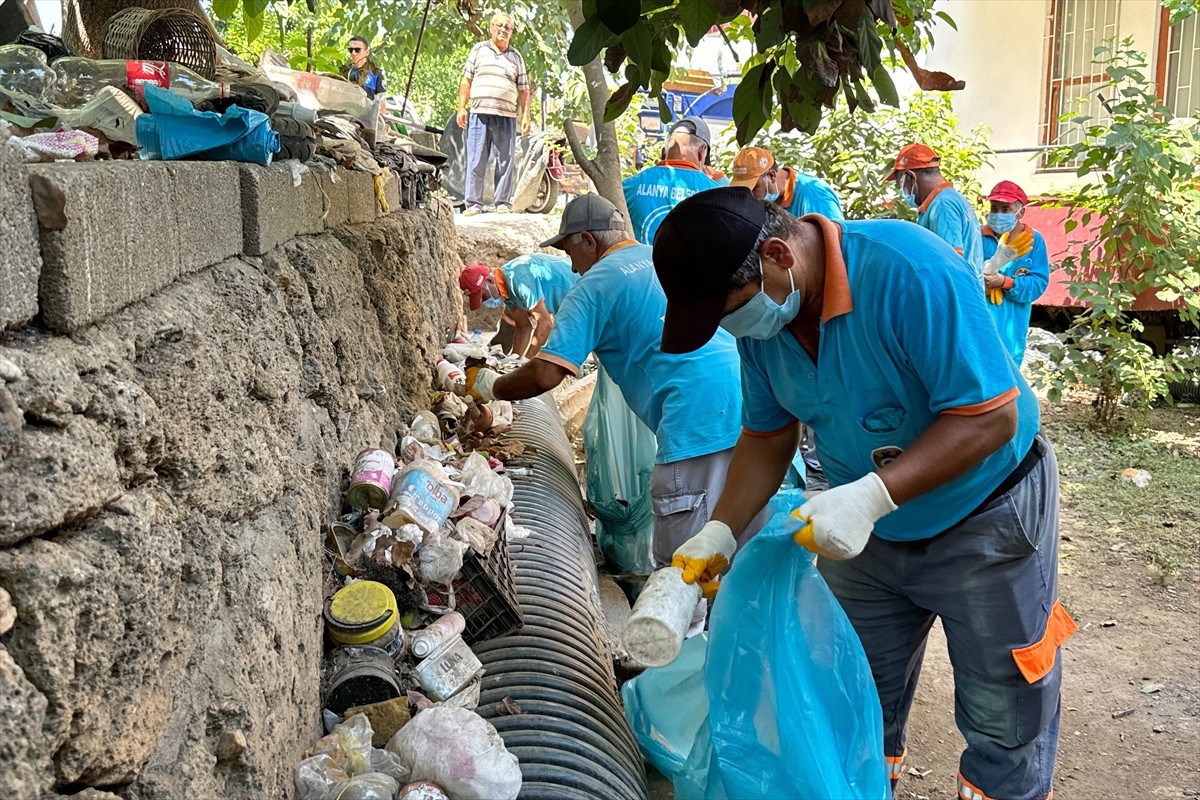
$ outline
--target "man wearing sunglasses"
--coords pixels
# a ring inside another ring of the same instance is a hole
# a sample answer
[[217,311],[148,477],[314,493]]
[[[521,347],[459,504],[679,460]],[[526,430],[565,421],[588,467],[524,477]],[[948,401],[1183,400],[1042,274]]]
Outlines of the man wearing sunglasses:
[[343,69],[344,76],[350,81],[362,87],[370,99],[374,99],[377,95],[386,93],[383,73],[370,57],[370,47],[366,39],[360,36],[355,36],[350,39],[348,46],[350,61]]
[[510,43],[514,28],[512,17],[499,12],[491,18],[490,39],[475,45],[468,56],[459,89],[456,122],[467,130],[466,143],[467,166],[465,215],[470,216],[483,210],[484,180],[492,152],[496,157],[494,202],[497,213],[510,212],[515,183],[514,156],[518,118],[522,136],[530,133],[530,88],[525,64],[521,55]]

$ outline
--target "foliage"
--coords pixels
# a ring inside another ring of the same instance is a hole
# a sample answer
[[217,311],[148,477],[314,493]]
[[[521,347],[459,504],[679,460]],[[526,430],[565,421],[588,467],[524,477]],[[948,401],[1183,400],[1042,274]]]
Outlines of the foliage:
[[881,109],[870,117],[853,113],[843,101],[827,116],[813,134],[805,136],[792,133],[762,134],[754,144],[771,150],[778,163],[793,166],[822,178],[836,189],[848,218],[861,219],[892,217],[915,220],[916,210],[898,200],[896,183],[883,180],[901,147],[912,142],[922,142],[932,147],[942,158],[942,171],[970,201],[976,201],[981,193],[976,174],[981,167],[991,163],[992,153],[988,144],[988,128],[979,125],[967,134],[960,130],[949,93],[925,93],[917,92],[899,109]]
[[[642,128],[639,118],[639,112],[645,100],[644,96],[639,96],[614,122],[620,160],[620,172],[622,179],[638,171],[636,154],[644,148],[655,146]],[[585,84],[578,72],[573,71],[567,80],[561,105],[556,105],[550,117],[555,125],[565,124],[566,120],[583,120],[590,119],[589,103]],[[588,158],[595,157],[595,147],[584,147]],[[657,159],[657,153],[649,157],[652,161]]]
[[933,11],[935,0],[654,0],[584,0],[585,21],[576,32],[568,54],[571,65],[587,64],[603,51],[607,68],[614,74],[622,71],[624,80],[609,99],[605,118],[616,119],[642,88],[658,100],[664,121],[670,116],[661,95],[662,83],[669,78],[673,56],[687,44],[694,47],[714,26],[723,26],[724,35],[755,42],[756,54],[743,65],[743,76],[733,99],[738,142],[748,142],[766,124],[777,106],[783,130],[816,131],[825,108],[834,108],[840,94],[849,109],[876,110],[869,86],[882,104],[897,106],[900,101],[882,58],[885,42],[893,56],[900,45],[915,53],[930,37],[937,17],[953,25],[946,13]]
[[[321,1],[315,14],[306,10],[305,4],[262,0],[214,0],[211,8],[221,30],[232,32],[231,43],[240,51],[257,57],[265,45],[284,53],[295,67],[304,68],[307,26],[313,26],[315,70],[336,73],[349,61],[346,46],[349,36],[362,35],[371,41],[371,56],[386,74],[389,93],[404,93],[426,6],[421,0],[356,0],[352,2]],[[413,79],[413,101],[426,121],[441,126],[453,111],[463,62],[470,47],[487,36],[487,23],[492,7],[465,0],[430,0],[428,18]],[[512,15],[516,26],[512,42],[526,60],[535,99],[542,90],[549,96],[558,96],[563,88],[570,29],[559,3],[533,0],[514,0],[494,5]],[[281,41],[275,30],[285,30]]]
[[1200,161],[1199,118],[1176,118],[1158,101],[1144,54],[1133,50],[1128,39],[1119,46],[1107,45],[1095,49],[1096,62],[1107,78],[1098,91],[1110,118],[1102,120],[1071,114],[1064,115],[1063,122],[1081,127],[1081,142],[1056,148],[1047,155],[1049,166],[1079,164],[1078,175],[1095,178],[1060,198],[1059,204],[1073,210],[1064,227],[1079,250],[1064,258],[1061,265],[1071,279],[1070,293],[1088,306],[1077,321],[1077,336],[1055,357],[1062,369],[1062,376],[1049,384],[1051,400],[1058,400],[1065,382],[1079,382],[1096,392],[1097,419],[1109,423],[1123,398],[1144,406],[1166,396],[1168,384],[1182,367],[1171,358],[1158,356],[1136,338],[1142,324],[1127,312],[1137,295],[1150,291],[1166,302],[1179,301],[1181,318],[1193,324],[1200,320]]
[[1200,12],[1200,2],[1197,0],[1163,0],[1163,4],[1170,12],[1169,24],[1173,25],[1177,24],[1187,18]]

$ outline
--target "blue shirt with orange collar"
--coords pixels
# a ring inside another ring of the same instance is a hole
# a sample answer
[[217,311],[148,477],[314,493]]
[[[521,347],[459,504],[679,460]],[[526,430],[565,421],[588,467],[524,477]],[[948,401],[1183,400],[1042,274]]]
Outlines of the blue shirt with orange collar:
[[894,541],[920,540],[937,535],[965,518],[1013,471],[1027,453],[1041,422],[1036,398],[1011,360],[1004,358],[976,275],[947,244],[923,228],[898,220],[832,222],[820,216],[809,216],[822,230],[826,248],[824,301],[818,353],[815,362],[787,328],[768,340],[738,339],[742,362],[743,424],[746,435],[772,435],[800,421],[813,429],[822,464],[833,487],[849,483],[881,467],[913,444],[941,415],[978,415],[1012,402],[1018,403],[1018,430],[1012,439],[962,476],[908,502],[876,522],[875,535]]
[[690,162],[679,160],[664,160],[625,179],[622,186],[635,238],[643,244],[652,244],[657,229],[669,211],[684,199],[707,189],[718,188],[721,184]]
[[[1050,267],[1046,242],[1039,232],[1033,230],[1033,245],[1031,251],[1023,257],[1018,258],[999,270],[999,274],[1004,276],[1003,299],[999,305],[988,303],[1003,344],[1018,367],[1022,364],[1025,351],[1032,305],[1045,291],[1049,283]],[[984,259],[992,258],[998,248],[1000,235],[995,233],[990,227],[984,226],[982,230],[982,247]]]
[[980,227],[974,208],[948,181],[933,190],[919,207],[917,224],[933,232],[963,256],[975,271],[978,278],[982,283],[984,260]]

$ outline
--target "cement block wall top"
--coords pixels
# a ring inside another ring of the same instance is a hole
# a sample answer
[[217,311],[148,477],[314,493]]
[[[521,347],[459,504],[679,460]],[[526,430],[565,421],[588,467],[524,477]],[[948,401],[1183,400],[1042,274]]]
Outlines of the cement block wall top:
[[401,206],[400,179],[398,174],[392,171],[384,186],[384,195],[388,205],[389,213],[400,210]]
[[360,223],[373,221],[381,212],[375,196],[373,175],[364,172],[352,170],[343,173],[348,186],[349,223]]
[[0,271],[0,330],[22,324],[35,316],[38,310],[38,285],[41,262],[36,219],[31,200],[26,167],[13,149],[0,142],[0,257],[3,261],[3,267]]
[[39,164],[28,167],[31,174],[42,175],[64,191],[67,226],[61,231],[40,230],[43,265],[40,286],[41,311],[47,325],[60,333],[84,327],[127,305],[147,297],[184,275],[237,254],[241,250],[237,166],[228,162],[121,162]]
[[249,255],[261,255],[297,235],[317,233],[325,229],[325,199],[316,173],[312,170],[300,172],[300,185],[296,184],[292,161],[275,162],[267,167],[251,164],[239,164],[241,183],[241,206],[244,239],[243,252]]
[[346,225],[349,221],[348,181],[345,179],[346,171],[341,169],[333,170],[315,169],[317,183],[323,194],[325,216],[324,221],[326,229],[334,229]]

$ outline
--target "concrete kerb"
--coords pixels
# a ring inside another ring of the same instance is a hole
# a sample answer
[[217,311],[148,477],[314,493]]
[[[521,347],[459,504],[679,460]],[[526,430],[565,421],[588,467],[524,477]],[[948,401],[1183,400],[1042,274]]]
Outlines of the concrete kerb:
[[301,173],[299,185],[295,183],[294,162],[284,161],[265,167],[252,164],[239,164],[243,241],[242,250],[246,255],[260,256],[297,235],[317,233],[325,229],[325,199],[317,175],[311,169]]
[[359,223],[370,222],[377,218],[380,214],[379,206],[376,200],[374,188],[374,177],[368,173],[353,170],[340,173],[347,182],[349,223]]
[[30,195],[28,172],[22,160],[13,149],[0,142],[0,210],[0,252],[4,260],[4,268],[0,270],[0,330],[21,325],[34,317],[38,311],[38,283],[42,266],[36,218]]
[[96,162],[30,165],[29,174],[42,176],[64,191],[66,223],[64,230],[39,232],[43,264],[39,294],[42,316],[48,327],[60,333],[77,330],[154,293],[184,275],[237,254],[241,250],[237,166],[224,162]]

